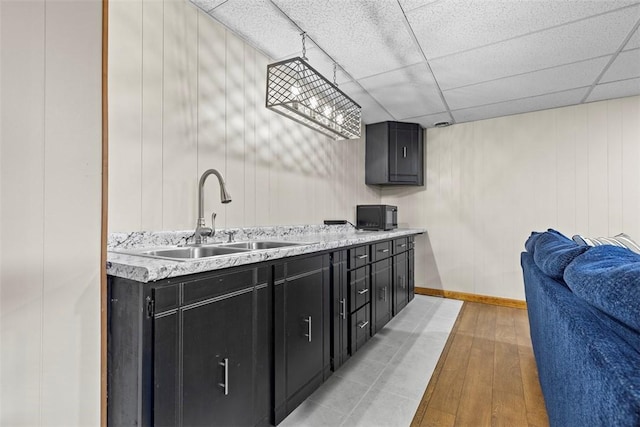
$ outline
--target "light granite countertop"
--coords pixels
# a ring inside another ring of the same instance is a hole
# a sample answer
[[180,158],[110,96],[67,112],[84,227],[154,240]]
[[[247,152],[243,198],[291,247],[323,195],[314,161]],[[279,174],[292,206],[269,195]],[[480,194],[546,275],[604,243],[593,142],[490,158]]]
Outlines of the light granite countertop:
[[253,240],[291,241],[299,245],[269,249],[249,251],[198,259],[175,260],[136,255],[135,251],[172,247],[187,244],[193,237],[194,231],[111,233],[108,242],[107,274],[140,282],[151,282],[167,278],[182,276],[310,253],[423,233],[426,229],[398,229],[387,231],[360,231],[349,225],[328,226],[322,225],[304,225],[302,226],[285,226],[225,229],[216,231],[216,235],[207,244],[223,243],[227,241],[230,234],[234,234],[234,240],[238,242]]

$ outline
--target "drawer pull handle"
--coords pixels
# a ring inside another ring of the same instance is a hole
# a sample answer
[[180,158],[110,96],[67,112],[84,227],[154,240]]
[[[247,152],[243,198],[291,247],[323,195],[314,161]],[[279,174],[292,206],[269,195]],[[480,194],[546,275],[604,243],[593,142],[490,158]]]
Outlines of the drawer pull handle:
[[340,313],[339,313],[342,318],[342,319],[346,319],[346,299],[341,299],[340,302],[342,310]]
[[308,342],[311,342],[312,340],[312,316],[310,316],[307,318],[303,320],[308,324],[308,333],[306,334],[303,335],[307,337],[308,337]]
[[368,288],[364,288],[366,289],[359,290],[358,293],[360,295],[366,294],[369,290]]
[[229,394],[229,370],[228,372],[229,366],[229,359],[225,357],[224,361],[219,363],[219,365],[224,367],[224,382],[217,384],[224,389],[224,394],[225,396]]
[[403,248],[407,246],[406,244],[400,244],[396,246],[401,247]]
[[358,256],[358,259],[365,259],[369,256],[366,254]]
[[382,288],[383,292],[383,301],[387,302],[387,287],[384,287]]
[[380,250],[379,251],[379,252],[384,253],[390,252],[389,251],[389,249],[382,249]]
[[369,323],[369,321],[363,321],[358,324],[358,327],[361,329],[365,328]]

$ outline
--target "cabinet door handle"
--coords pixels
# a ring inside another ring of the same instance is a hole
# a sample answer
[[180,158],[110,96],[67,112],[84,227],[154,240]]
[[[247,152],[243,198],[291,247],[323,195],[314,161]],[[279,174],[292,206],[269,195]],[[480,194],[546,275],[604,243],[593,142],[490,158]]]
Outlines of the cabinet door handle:
[[363,254],[365,255],[358,256],[358,259],[365,259],[369,256],[367,254]]
[[219,362],[219,365],[224,367],[224,382],[217,384],[224,389],[224,394],[225,396],[229,394],[229,359],[225,358],[223,362]]
[[358,325],[359,328],[362,329],[368,325],[369,323],[369,321],[362,321],[364,322],[360,322]]
[[304,335],[307,337],[308,337],[308,342],[311,342],[312,340],[312,316],[310,316],[307,318],[303,320],[308,324],[308,333]]
[[368,288],[364,288],[366,289],[359,290],[358,293],[360,295],[366,294],[369,290]]
[[387,301],[387,287],[383,287],[382,290],[383,288],[383,301]]
[[400,244],[396,246],[403,248],[407,246],[406,244]]
[[403,157],[406,158],[407,156],[407,148],[405,145],[403,148]]
[[342,319],[346,319],[346,299],[341,299],[340,302],[342,311],[339,313],[342,318]]
[[379,251],[379,252],[384,253],[390,252],[389,251],[389,249],[382,249],[380,250]]

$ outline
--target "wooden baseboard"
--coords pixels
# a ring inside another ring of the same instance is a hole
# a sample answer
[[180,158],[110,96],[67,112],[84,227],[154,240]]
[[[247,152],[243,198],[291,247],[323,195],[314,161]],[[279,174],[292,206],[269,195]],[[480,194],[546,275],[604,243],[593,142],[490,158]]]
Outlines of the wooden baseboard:
[[516,308],[523,309],[527,309],[526,301],[489,296],[466,293],[454,291],[419,287],[415,287],[415,292],[416,294],[441,297],[466,301]]

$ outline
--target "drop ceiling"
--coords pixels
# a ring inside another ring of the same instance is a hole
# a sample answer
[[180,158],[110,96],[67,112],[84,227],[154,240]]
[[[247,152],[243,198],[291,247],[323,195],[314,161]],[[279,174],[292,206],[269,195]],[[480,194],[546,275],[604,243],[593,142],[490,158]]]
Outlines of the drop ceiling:
[[362,106],[363,122],[368,123],[390,120],[417,122],[428,128],[441,121],[458,123],[569,105],[640,94],[640,1],[608,0],[275,0],[190,0],[197,6],[275,61],[301,55],[301,30],[307,33],[307,56],[311,65],[327,77],[332,78],[334,61],[338,64],[337,82],[340,88]]

